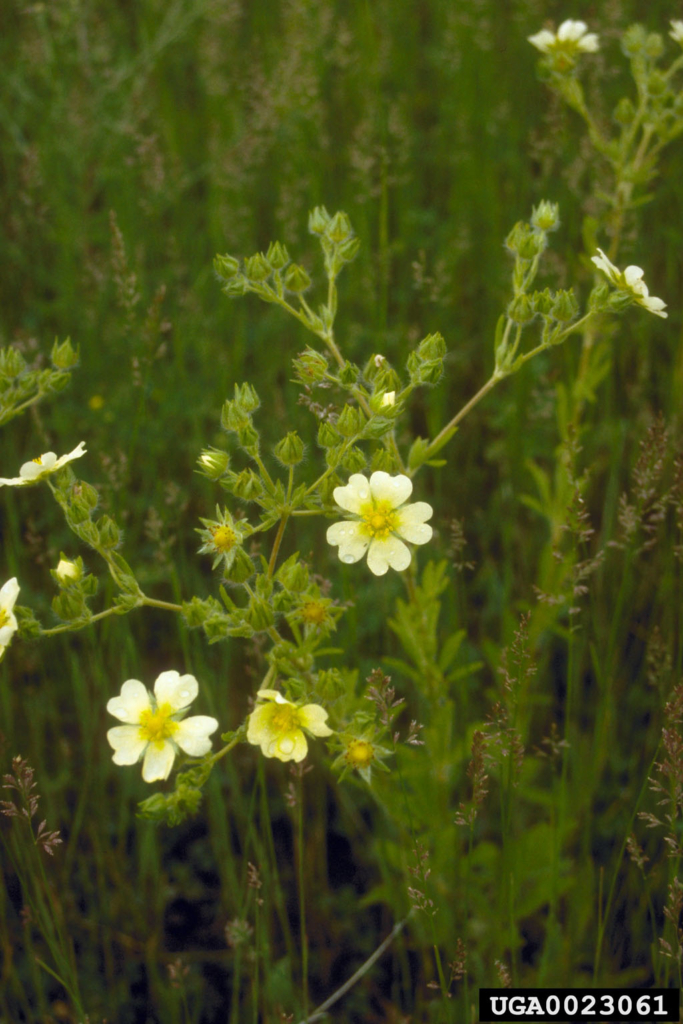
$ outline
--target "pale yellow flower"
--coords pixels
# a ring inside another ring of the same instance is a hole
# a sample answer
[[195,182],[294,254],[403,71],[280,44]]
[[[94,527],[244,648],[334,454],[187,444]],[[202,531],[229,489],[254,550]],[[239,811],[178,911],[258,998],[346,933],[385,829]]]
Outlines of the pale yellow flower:
[[671,20],[670,23],[672,29],[669,34],[672,39],[683,46],[683,21],[679,20]]
[[21,486],[31,485],[50,475],[72,460],[85,455],[85,442],[81,442],[73,451],[58,458],[54,452],[47,452],[29,462],[23,464],[20,469],[18,478],[0,478],[0,485]]
[[5,651],[18,627],[17,621],[13,610],[20,589],[16,577],[12,577],[0,589],[0,659],[1,661]]
[[247,739],[249,743],[260,746],[263,754],[267,757],[276,758],[284,762],[291,761],[300,762],[305,758],[308,751],[308,745],[304,730],[314,736],[323,737],[331,735],[333,731],[325,724],[329,713],[319,705],[311,704],[299,706],[289,701],[278,691],[262,688],[257,695],[260,701],[248,719]]
[[376,575],[384,575],[390,567],[398,571],[406,570],[411,560],[411,553],[404,541],[420,545],[428,542],[432,536],[432,527],[426,522],[433,514],[433,508],[426,502],[405,503],[412,493],[412,480],[403,474],[392,476],[383,471],[377,471],[368,479],[361,474],[352,474],[347,485],[333,490],[334,499],[341,508],[351,513],[354,518],[332,524],[327,531],[327,541],[338,548],[340,561],[347,563],[356,563],[367,553],[369,569]]
[[142,775],[146,783],[168,778],[176,755],[180,749],[192,757],[204,756],[211,748],[210,734],[219,727],[216,718],[201,715],[182,719],[198,692],[197,678],[189,674],[181,675],[175,670],[161,672],[155,683],[153,696],[139,680],[131,679],[123,683],[120,696],[110,699],[107,705],[108,712],[126,724],[109,729],[106,737],[114,750],[113,761],[119,765],[134,765],[144,756]]
[[642,279],[644,272],[640,267],[633,265],[629,266],[622,272],[613,264],[600,248],[597,249],[599,256],[591,257],[592,261],[608,278],[615,287],[624,291],[630,292],[635,302],[659,317],[665,318],[669,315],[663,311],[667,304],[659,298],[649,295],[649,290]]
[[582,21],[568,19],[563,22],[556,33],[544,29],[527,38],[530,43],[543,53],[547,53],[554,50],[570,54],[578,52],[596,52],[599,48],[599,40],[597,34],[587,32],[587,25]]
[[70,582],[76,582],[80,579],[82,574],[78,565],[74,562],[64,558],[61,558],[55,571],[61,583],[66,584]]

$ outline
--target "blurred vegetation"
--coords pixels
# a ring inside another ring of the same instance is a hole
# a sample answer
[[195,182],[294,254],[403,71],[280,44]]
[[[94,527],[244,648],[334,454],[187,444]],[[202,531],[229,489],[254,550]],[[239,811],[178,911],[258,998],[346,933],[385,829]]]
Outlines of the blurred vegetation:
[[[507,296],[510,265],[501,241],[542,197],[560,203],[563,224],[549,256],[555,285],[589,281],[581,230],[604,181],[581,140],[581,125],[535,78],[536,56],[525,37],[568,13],[556,2],[295,0],[159,0],[4,4],[1,53],[0,345],[15,345],[29,362],[46,367],[54,339],[70,336],[81,357],[69,387],[7,426],[0,437],[0,472],[11,477],[32,454],[88,443],[79,473],[99,489],[102,509],[117,515],[147,591],[168,602],[213,591],[209,560],[196,555],[198,517],[212,514],[216,495],[194,468],[201,447],[225,444],[218,415],[235,382],[252,381],[265,401],[259,428],[273,440],[294,427],[313,446],[318,424],[297,398],[288,362],[308,340],[292,320],[248,297],[233,304],[222,295],[211,265],[215,252],[249,254],[280,238],[313,273],[317,246],[306,233],[307,211],[319,203],[348,212],[363,245],[341,282],[338,342],[359,364],[377,351],[398,362],[408,343],[439,329],[449,345],[446,380],[413,407],[412,434],[432,435],[491,373],[494,326]],[[477,985],[500,985],[499,960],[518,985],[589,985],[601,937],[600,984],[641,986],[678,980],[679,964],[658,955],[659,937],[677,931],[663,910],[677,870],[658,827],[646,832],[634,810],[659,813],[646,785],[665,719],[663,709],[682,665],[681,486],[683,145],[668,150],[653,195],[625,234],[618,262],[643,265],[652,291],[670,303],[667,322],[633,310],[617,324],[609,372],[586,409],[576,447],[587,519],[552,520],[542,494],[568,447],[558,451],[557,398],[578,373],[579,339],[533,362],[485,399],[449,445],[447,470],[423,474],[421,496],[435,504],[438,534],[429,556],[450,562],[447,587],[422,581],[442,603],[442,635],[464,629],[459,665],[482,664],[443,690],[404,667],[399,576],[378,582],[357,566],[340,568],[321,531],[291,528],[283,554],[300,549],[324,575],[338,574],[337,598],[353,602],[335,642],[362,680],[381,664],[409,703],[405,721],[444,709],[424,747],[401,753],[402,771],[429,854],[438,941],[448,962],[467,949],[470,990],[455,981],[453,1005],[464,1020]],[[261,930],[263,1021],[300,1010],[293,825],[286,768],[241,747],[209,785],[201,814],[173,831],[134,819],[136,802],[149,793],[136,770],[116,769],[106,739],[106,702],[129,676],[150,681],[164,668],[183,666],[200,680],[206,710],[229,729],[241,722],[263,666],[258,644],[211,646],[160,611],[147,609],[70,637],[11,647],[0,668],[0,752],[4,772],[18,753],[34,767],[43,815],[65,841],[45,866],[76,954],[82,997],[91,1022],[257,1021],[250,933],[243,939],[239,921]],[[315,754],[306,787],[311,1000],[317,1006],[365,960],[411,907],[405,884],[411,832],[385,782],[371,793],[358,779],[338,785]],[[529,641],[536,674],[518,693],[526,759],[517,788],[495,771],[472,832],[453,822],[472,785],[466,774],[472,740],[501,696],[500,657],[530,610]],[[334,1021],[442,1020],[425,916],[413,915],[388,952],[330,1014]],[[74,1020],[62,989],[33,959],[46,959],[8,859],[0,899],[0,1022]],[[46,494],[2,490],[2,580],[18,575],[22,598],[49,624],[50,567],[78,551]],[[602,38],[602,50],[586,64],[585,89],[607,118],[624,88],[617,36],[643,9],[635,1],[575,6]],[[554,612],[552,544],[567,543],[587,559],[603,552],[574,618]],[[647,6],[647,28],[665,33],[673,10],[657,0]],[[641,868],[623,856],[631,830],[650,858]],[[262,872],[262,910],[248,881],[249,860]],[[556,770],[559,736],[572,743],[567,769]],[[573,675],[573,721],[563,721],[568,674]]]

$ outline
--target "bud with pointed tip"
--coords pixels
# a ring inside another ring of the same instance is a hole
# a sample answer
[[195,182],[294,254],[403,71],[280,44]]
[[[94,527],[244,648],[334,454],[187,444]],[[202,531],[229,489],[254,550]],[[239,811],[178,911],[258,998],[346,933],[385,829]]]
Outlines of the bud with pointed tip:
[[291,264],[286,271],[283,279],[285,287],[289,290],[297,294],[303,293],[311,286],[311,280],[304,268],[297,264]]

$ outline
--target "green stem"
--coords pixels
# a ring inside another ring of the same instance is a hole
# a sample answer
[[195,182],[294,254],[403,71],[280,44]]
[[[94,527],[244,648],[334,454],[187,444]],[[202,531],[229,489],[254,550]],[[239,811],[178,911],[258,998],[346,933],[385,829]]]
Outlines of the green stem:
[[309,995],[308,990],[308,939],[306,927],[305,898],[305,877],[303,825],[303,775],[299,776],[297,808],[297,846],[299,894],[299,904],[300,934],[302,950],[302,986],[304,1019],[308,1018]]
[[284,514],[281,518],[276,536],[274,542],[269,562],[267,573],[268,577],[272,577],[274,572],[277,561],[277,557],[279,552],[282,540],[289,516],[288,514]]

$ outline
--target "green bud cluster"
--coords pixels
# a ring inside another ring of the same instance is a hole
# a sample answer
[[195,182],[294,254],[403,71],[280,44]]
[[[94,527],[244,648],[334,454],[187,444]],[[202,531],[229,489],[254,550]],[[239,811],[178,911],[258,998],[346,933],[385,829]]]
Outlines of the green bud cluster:
[[71,370],[78,364],[79,354],[73,347],[68,337],[64,342],[55,341],[51,353],[52,368],[40,369],[30,368],[19,350],[10,346],[0,349],[0,425],[8,422],[25,409],[41,400],[46,396],[60,391],[69,384]]
[[447,350],[443,337],[439,332],[429,335],[421,341],[415,350],[411,352],[406,363],[406,367],[413,385],[431,385],[437,383],[443,373],[443,361]]

